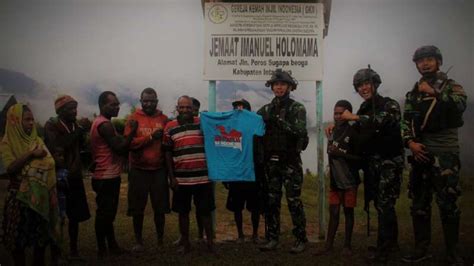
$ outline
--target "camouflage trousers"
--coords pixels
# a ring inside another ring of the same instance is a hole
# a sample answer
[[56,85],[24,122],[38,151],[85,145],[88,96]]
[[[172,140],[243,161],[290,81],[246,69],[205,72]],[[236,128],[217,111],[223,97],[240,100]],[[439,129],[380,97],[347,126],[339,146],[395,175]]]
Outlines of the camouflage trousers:
[[371,192],[372,194],[370,198],[374,200],[374,205],[377,211],[378,217],[378,224],[377,247],[378,252],[382,255],[386,255],[393,246],[397,245],[398,239],[398,223],[395,208],[396,201],[399,197],[402,178],[403,164],[403,157],[399,156],[389,159],[384,159],[379,156],[372,156],[368,158],[368,167],[364,173],[364,179],[365,189]]
[[285,188],[287,203],[291,216],[294,227],[292,231],[295,236],[298,240],[306,242],[307,241],[306,232],[306,219],[302,201],[300,199],[303,176],[301,158],[298,162],[290,164],[286,163],[269,161],[265,166],[268,192],[268,207],[266,210],[265,216],[267,224],[267,237],[271,240],[278,240],[280,233],[280,215],[282,192],[282,186],[286,187]]
[[431,163],[423,164],[413,162],[410,174],[409,191],[409,196],[412,200],[411,213],[413,222],[415,237],[415,246],[418,251],[426,252],[431,242],[431,204],[434,191],[436,198],[436,202],[439,208],[446,243],[448,248],[448,252],[454,252],[455,247],[458,240],[459,229],[460,211],[456,203],[457,199],[461,195],[461,190],[458,183],[459,179],[460,164],[459,153],[455,152],[445,152],[439,153],[431,154]]
[[461,193],[459,185],[459,177],[460,165],[459,154],[455,152],[446,152],[444,153],[433,154],[433,164],[412,164],[412,169],[410,174],[409,191],[409,196],[412,200],[412,208],[411,206],[412,215],[419,215],[426,216],[431,214],[431,204],[433,191],[436,196],[436,201],[439,207],[441,218],[457,217],[461,214],[456,203],[458,197]]

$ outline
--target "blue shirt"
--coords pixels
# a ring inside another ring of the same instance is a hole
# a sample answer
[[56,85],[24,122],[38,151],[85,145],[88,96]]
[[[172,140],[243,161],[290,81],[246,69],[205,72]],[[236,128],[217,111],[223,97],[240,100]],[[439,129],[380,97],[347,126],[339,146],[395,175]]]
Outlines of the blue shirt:
[[261,116],[246,110],[235,110],[226,112],[205,112],[201,113],[201,129],[204,135],[205,151],[209,174],[209,178],[214,181],[255,181],[255,174],[253,154],[253,141],[254,135],[263,136],[265,132],[265,128],[263,120]]

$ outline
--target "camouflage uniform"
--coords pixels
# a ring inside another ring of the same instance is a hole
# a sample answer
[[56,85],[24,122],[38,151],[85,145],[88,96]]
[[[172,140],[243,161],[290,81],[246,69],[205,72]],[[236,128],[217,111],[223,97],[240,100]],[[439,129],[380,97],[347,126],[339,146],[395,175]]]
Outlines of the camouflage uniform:
[[[461,192],[458,182],[460,166],[458,137],[457,128],[463,125],[462,115],[466,107],[467,97],[462,87],[454,81],[447,78],[446,74],[438,71],[433,77],[423,77],[406,96],[404,112],[404,118],[402,122],[402,136],[406,147],[412,141],[425,145],[425,149],[428,153],[429,162],[423,163],[411,160],[411,168],[409,188],[409,195],[412,200],[411,212],[415,236],[415,253],[419,255],[426,254],[431,241],[431,205],[433,190],[436,196],[436,201],[439,207],[443,230],[447,249],[448,259],[456,260],[456,246],[458,241],[460,213],[456,201]],[[424,80],[436,91],[434,96],[418,91],[418,84]],[[426,55],[435,57],[442,62],[442,57],[436,47],[432,46],[421,47],[438,52],[437,57],[433,55]]]
[[287,202],[294,226],[293,233],[297,239],[302,242],[307,242],[306,231],[306,220],[303,205],[300,196],[303,177],[302,163],[300,153],[307,145],[306,112],[305,107],[301,104],[291,99],[288,94],[285,98],[279,98],[275,97],[270,103],[262,107],[257,113],[263,117],[266,124],[266,133],[263,138],[265,155],[265,167],[268,195],[268,202],[266,216],[268,231],[267,238],[278,241],[280,232],[280,214],[282,191],[282,185],[286,186],[285,187]]
[[403,148],[400,135],[400,128],[399,124],[401,115],[400,107],[398,103],[393,99],[375,94],[374,99],[363,102],[357,114],[360,118],[357,124],[359,129],[364,149],[363,154],[366,159],[362,168],[364,173],[364,184],[366,196],[366,211],[370,201],[373,200],[378,214],[378,222],[377,251],[379,256],[386,257],[390,249],[397,245],[398,237],[398,224],[395,209],[396,200],[399,198],[403,166],[404,161],[403,156]]
[[380,76],[371,68],[359,70],[354,76],[354,80],[353,84],[356,91],[365,82],[370,82],[373,87],[373,96],[362,103],[357,113],[359,119],[354,126],[359,132],[360,143],[363,157],[365,158],[362,168],[364,175],[365,205],[365,210],[368,212],[370,201],[374,200],[374,205],[378,214],[378,224],[377,245],[375,258],[385,260],[391,248],[397,246],[398,238],[398,224],[395,209],[395,205],[400,193],[403,165],[404,161],[403,156],[403,148],[400,130],[401,111],[398,102],[388,97],[382,97],[377,93],[377,89],[381,82]]

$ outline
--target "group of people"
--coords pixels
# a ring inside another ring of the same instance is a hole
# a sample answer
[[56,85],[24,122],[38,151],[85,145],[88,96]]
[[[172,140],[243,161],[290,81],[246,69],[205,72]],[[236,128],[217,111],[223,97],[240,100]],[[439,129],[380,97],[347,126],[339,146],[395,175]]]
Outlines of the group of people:
[[332,250],[339,221],[340,204],[344,207],[345,223],[345,239],[343,253],[351,254],[351,236],[354,223],[354,209],[356,205],[357,189],[360,182],[359,174],[362,169],[365,195],[365,211],[369,211],[369,204],[372,200],[377,211],[378,225],[376,247],[369,247],[369,259],[378,262],[386,262],[394,251],[398,251],[398,223],[395,207],[396,201],[399,197],[405,153],[404,146],[412,153],[407,157],[411,166],[408,185],[409,196],[412,200],[411,213],[415,238],[415,247],[412,253],[400,258],[406,262],[420,262],[432,257],[428,250],[431,240],[431,202],[434,191],[439,208],[446,247],[447,263],[454,265],[462,265],[463,261],[457,251],[459,231],[460,211],[455,202],[460,194],[459,179],[460,166],[458,128],[462,126],[467,97],[462,87],[440,70],[443,60],[441,52],[437,47],[430,45],[417,48],[412,59],[422,77],[406,95],[403,113],[398,102],[388,97],[381,96],[377,91],[382,82],[380,76],[369,67],[356,72],[353,78],[354,89],[364,100],[356,114],[352,113],[352,105],[346,100],[337,101],[334,108],[334,123],[326,128],[330,174],[329,208],[330,215],[326,245],[317,255],[325,254]]
[[[210,181],[198,101],[186,95],[179,97],[176,108],[177,116],[172,121],[158,109],[158,94],[153,88],[145,88],[140,95],[141,108],[129,116],[123,135],[118,134],[111,119],[119,114],[120,102],[112,91],[104,91],[98,98],[100,114],[91,124],[86,120],[76,120],[78,103],[70,96],[59,96],[54,105],[57,115],[46,122],[44,141],[38,136],[32,111],[26,104],[16,104],[8,110],[6,132],[1,143],[1,156],[10,178],[3,220],[3,243],[11,252],[16,265],[25,265],[24,248],[34,247],[34,262],[40,264],[44,261],[45,246],[51,245],[51,260],[56,261],[61,254],[62,227],[67,216],[70,256],[79,257],[78,247],[79,223],[90,218],[82,173],[81,151],[86,142],[86,133],[90,132],[92,187],[96,195],[95,231],[99,258],[124,252],[115,239],[114,220],[118,209],[122,169],[126,157],[128,157],[128,215],[132,217],[135,242],[132,252],[144,251],[143,232],[144,211],[149,197],[152,205],[158,245],[162,245],[166,214],[172,210],[179,214],[180,237],[175,243],[182,255],[190,251],[189,229],[191,204],[194,199],[198,229],[201,239],[205,231],[207,248],[214,253],[212,213],[215,209],[214,183]],[[326,254],[332,250],[342,204],[346,218],[344,253],[351,255],[351,242],[360,170],[362,170],[365,190],[365,210],[373,200],[378,216],[377,244],[369,250],[369,260],[386,262],[392,252],[398,249],[398,226],[395,204],[400,193],[405,147],[413,153],[408,160],[411,164],[409,190],[413,203],[411,209],[415,234],[415,252],[402,258],[408,262],[418,262],[429,258],[431,203],[433,190],[440,209],[447,251],[447,258],[450,263],[463,263],[455,249],[458,241],[460,212],[456,204],[459,193],[459,146],[457,129],[463,125],[462,114],[466,107],[466,96],[461,86],[441,72],[442,57],[439,49],[433,46],[424,46],[416,50],[413,60],[422,77],[407,94],[403,114],[397,101],[379,94],[380,77],[371,67],[357,71],[353,80],[354,89],[364,100],[357,113],[353,114],[350,102],[341,99],[334,106],[334,124],[327,127],[330,176],[329,209],[330,215],[326,245],[317,255]],[[289,252],[298,254],[304,251],[307,243],[305,211],[300,197],[303,180],[301,153],[308,144],[305,107],[290,97],[290,93],[297,88],[297,81],[287,72],[277,68],[265,85],[271,89],[275,97],[257,111],[266,126],[263,136],[253,138],[253,160],[256,182],[228,182],[224,184],[229,190],[226,207],[234,213],[239,242],[243,242],[242,211],[245,205],[250,212],[253,228],[252,239],[257,243],[260,213],[265,217],[265,242],[259,247],[262,252],[279,249],[281,197],[284,186],[296,241]],[[236,112],[251,112],[251,106],[244,98],[232,103]],[[174,194],[170,203],[170,188]]]

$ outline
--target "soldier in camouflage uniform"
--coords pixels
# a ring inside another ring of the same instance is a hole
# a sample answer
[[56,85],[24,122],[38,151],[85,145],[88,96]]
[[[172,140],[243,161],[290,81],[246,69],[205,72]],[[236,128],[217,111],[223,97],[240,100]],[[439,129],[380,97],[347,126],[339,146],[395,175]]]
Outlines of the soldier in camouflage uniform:
[[369,248],[371,252],[368,258],[380,262],[386,262],[390,251],[398,248],[398,226],[395,205],[400,193],[401,179],[403,167],[403,150],[400,127],[401,111],[398,102],[388,97],[382,97],[377,91],[381,81],[380,76],[373,70],[369,68],[357,71],[353,79],[354,90],[364,99],[356,115],[347,110],[341,115],[342,120],[355,121],[355,127],[359,132],[363,162],[365,201],[365,209],[368,213],[369,202],[373,200],[378,216],[378,225],[377,246]]
[[410,158],[411,168],[409,190],[409,195],[412,200],[411,212],[415,236],[415,252],[402,259],[407,262],[416,262],[431,258],[427,251],[431,241],[431,205],[433,190],[436,196],[436,201],[439,207],[446,247],[448,263],[455,265],[463,263],[456,251],[459,232],[460,211],[455,203],[461,191],[458,184],[460,165],[458,135],[458,128],[463,125],[462,115],[466,107],[466,95],[462,87],[444,73],[439,70],[442,60],[442,56],[439,49],[434,46],[424,46],[417,49],[413,57],[413,61],[422,77],[406,96],[404,112],[404,118],[402,122],[402,134],[405,145],[413,153]]
[[290,92],[296,89],[297,83],[288,72],[277,69],[265,85],[271,88],[275,96],[269,104],[263,106],[257,113],[263,117],[266,125],[266,132],[263,138],[264,147],[265,167],[267,186],[267,201],[266,219],[268,230],[268,243],[259,249],[263,251],[274,250],[278,248],[280,229],[280,212],[283,184],[285,187],[287,202],[294,226],[293,233],[297,239],[291,250],[292,253],[299,253],[304,251],[307,240],[306,233],[306,219],[303,204],[300,198],[303,179],[302,163],[300,155],[301,151],[305,149],[308,143],[306,124],[306,111],[304,106],[290,98]]

